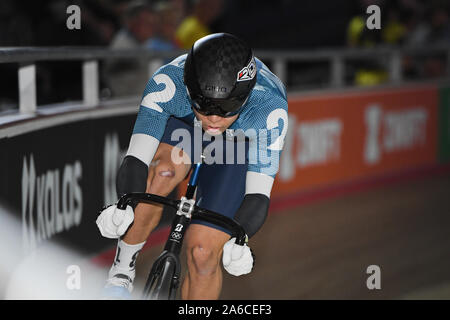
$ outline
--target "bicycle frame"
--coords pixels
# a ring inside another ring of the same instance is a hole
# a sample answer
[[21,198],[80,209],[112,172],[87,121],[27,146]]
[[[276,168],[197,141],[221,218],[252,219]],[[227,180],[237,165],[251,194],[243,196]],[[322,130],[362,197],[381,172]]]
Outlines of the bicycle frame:
[[193,171],[190,178],[185,196],[178,200],[174,200],[156,195],[147,193],[132,193],[126,194],[120,198],[117,204],[117,208],[124,209],[130,204],[136,204],[139,202],[164,204],[177,210],[176,215],[172,223],[170,234],[163,251],[154,263],[145,286],[143,294],[143,299],[174,299],[180,282],[181,266],[179,259],[185,232],[192,219],[200,220],[215,224],[232,231],[232,237],[236,237],[236,244],[240,245],[244,245],[246,238],[246,234],[243,228],[234,220],[209,210],[196,206],[194,198],[197,187],[199,174],[202,164],[201,162],[194,165]]

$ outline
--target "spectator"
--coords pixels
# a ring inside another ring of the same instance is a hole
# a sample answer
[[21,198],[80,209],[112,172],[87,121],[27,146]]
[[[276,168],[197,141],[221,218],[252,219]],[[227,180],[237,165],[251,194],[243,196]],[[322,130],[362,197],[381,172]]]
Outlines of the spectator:
[[388,45],[399,45],[403,43],[406,36],[407,29],[405,24],[402,20],[402,15],[403,11],[395,5],[387,8],[387,12],[385,13],[387,17],[384,25],[382,29],[381,38],[382,43]]
[[[123,21],[123,26],[111,41],[110,48],[115,49],[134,49],[145,48],[148,40],[156,35],[156,16],[154,10],[147,2],[141,1],[130,2],[124,12]],[[107,64],[105,68],[106,78],[108,79],[111,96],[124,96],[140,94],[143,92],[146,83],[149,78],[148,65],[147,61],[141,60],[114,60]]]
[[407,28],[405,40],[405,46],[417,46],[422,45],[426,43],[429,32],[430,27],[428,21],[418,14],[419,13],[412,12],[407,20],[406,26]]
[[179,46],[176,41],[175,34],[178,23],[178,14],[176,6],[174,6],[172,1],[161,1],[155,4],[154,9],[157,20],[156,26],[158,27],[157,31],[154,36],[147,40],[145,45],[148,49],[155,50],[173,50],[179,48]]
[[[377,46],[382,40],[381,31],[377,29],[370,30],[366,26],[366,20],[368,17],[366,13],[366,9],[370,4],[374,4],[380,6],[384,4],[383,0],[373,2],[365,0],[359,1],[359,9],[360,13],[351,19],[348,25],[347,32],[347,42],[350,47],[368,48]],[[348,65],[354,69],[354,74],[353,83],[360,86],[375,85],[383,82],[387,80],[387,74],[383,69],[379,62],[380,61],[354,60]]]
[[[401,19],[401,14],[402,12],[395,2],[386,3],[382,0],[376,1],[361,0],[360,3],[361,13],[352,18],[348,26],[347,34],[348,38],[347,42],[352,47],[372,47],[380,45],[397,45],[402,43],[406,35],[407,28]],[[366,26],[366,20],[368,17],[366,10],[369,4],[377,4],[381,9],[381,14],[380,18],[381,22],[381,29],[368,29]]]
[[[409,28],[406,43],[408,45],[417,47],[431,45],[447,44],[450,43],[450,27],[448,6],[433,2],[426,12],[420,16],[416,15],[411,16],[408,24]],[[429,54],[425,56],[405,56],[404,61],[405,72],[408,77],[425,78],[441,77],[445,75],[447,59],[445,54]]]
[[432,10],[430,21],[430,29],[426,41],[429,43],[433,43],[437,44],[439,43],[446,44],[450,43],[450,29],[449,12],[448,8],[444,7],[437,7]]
[[[351,47],[368,48],[383,45],[399,45],[403,43],[407,33],[407,29],[401,18],[403,13],[397,2],[387,2],[383,0],[373,1],[363,0],[359,2],[362,13],[352,18],[348,26],[348,43]],[[379,60],[372,61],[363,60],[354,62],[355,72],[353,82],[357,85],[375,85],[380,84],[388,80],[388,75],[386,68],[385,61]],[[368,16],[366,12],[367,7],[372,4],[378,5],[381,10],[381,29],[368,29],[366,25],[366,20]]]
[[124,14],[123,26],[116,35],[115,35],[110,44],[110,48],[115,49],[130,49],[143,47],[146,42],[155,34],[156,16],[150,5],[143,1],[130,2]]
[[[430,28],[425,41],[429,44],[434,44],[438,45],[443,44],[450,44],[450,25],[448,7],[438,6],[431,11]],[[428,57],[423,65],[423,72],[425,77],[430,77],[432,78],[445,76],[447,58],[445,54],[433,54]]]
[[181,48],[190,49],[195,41],[211,33],[210,26],[222,11],[223,0],[193,0],[191,12],[181,23],[176,32],[176,38]]

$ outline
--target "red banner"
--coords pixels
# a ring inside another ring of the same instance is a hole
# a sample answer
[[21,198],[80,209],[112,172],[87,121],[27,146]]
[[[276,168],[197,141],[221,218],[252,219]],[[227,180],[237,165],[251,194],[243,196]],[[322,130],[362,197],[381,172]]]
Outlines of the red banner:
[[438,89],[432,85],[405,89],[390,89],[346,94],[322,95],[303,97],[289,97],[289,128],[286,138],[278,175],[272,192],[272,196],[285,195],[301,190],[360,178],[369,177],[434,163],[437,161],[437,131]]

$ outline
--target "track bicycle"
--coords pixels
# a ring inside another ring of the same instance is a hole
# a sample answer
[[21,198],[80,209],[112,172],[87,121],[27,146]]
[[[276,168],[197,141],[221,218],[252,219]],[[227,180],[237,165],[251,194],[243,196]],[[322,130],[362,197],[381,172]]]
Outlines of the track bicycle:
[[153,204],[161,204],[165,206],[171,207],[177,210],[171,226],[170,232],[163,251],[154,262],[146,282],[141,299],[148,300],[174,300],[181,281],[180,277],[181,273],[181,265],[179,257],[185,233],[192,219],[199,220],[215,224],[231,231],[232,237],[236,237],[236,244],[240,245],[244,245],[246,238],[246,234],[241,225],[233,219],[227,217],[206,209],[196,206],[194,197],[197,187],[198,178],[202,164],[201,162],[194,165],[187,188],[185,195],[179,201],[149,193],[129,193],[122,196],[117,203],[117,208],[124,210],[126,206],[131,204],[135,205],[141,202]]

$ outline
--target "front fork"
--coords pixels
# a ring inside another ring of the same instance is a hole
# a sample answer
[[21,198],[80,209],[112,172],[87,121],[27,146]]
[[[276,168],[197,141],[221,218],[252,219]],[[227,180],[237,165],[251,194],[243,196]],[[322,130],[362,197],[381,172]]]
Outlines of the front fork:
[[154,281],[160,273],[163,273],[167,260],[174,264],[175,268],[172,278],[172,292],[176,292],[180,284],[181,266],[179,258],[185,233],[190,223],[192,208],[194,202],[183,197],[178,209],[177,214],[172,223],[170,234],[163,251],[154,263],[147,282],[145,286],[144,291],[147,295]]
[[154,263],[151,270],[150,275],[144,289],[144,294],[147,295],[154,284],[154,280],[156,279],[158,274],[164,272],[164,269],[166,262],[171,261],[175,266],[174,273],[172,279],[172,292],[176,292],[180,284],[181,264],[179,258],[185,233],[191,221],[191,216],[195,203],[194,197],[197,186],[199,171],[202,163],[195,164],[195,166],[188,185],[186,196],[181,198],[176,215],[172,223],[170,234],[163,251]]

